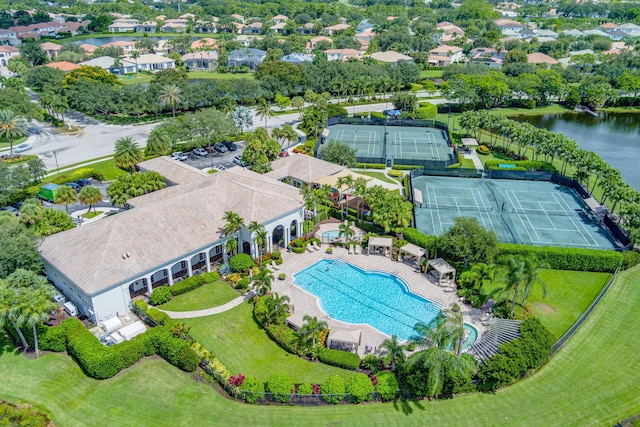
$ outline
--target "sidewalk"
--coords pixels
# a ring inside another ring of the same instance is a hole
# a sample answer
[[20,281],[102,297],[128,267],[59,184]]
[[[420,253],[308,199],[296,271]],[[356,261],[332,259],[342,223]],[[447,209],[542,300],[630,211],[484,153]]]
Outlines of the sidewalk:
[[484,168],[475,149],[471,149],[469,153],[462,154],[464,158],[469,159],[473,162],[475,167],[479,172],[483,172]]
[[182,319],[204,317],[225,312],[230,310],[238,306],[249,299],[253,298],[254,294],[251,291],[244,294],[227,303],[220,306],[202,310],[180,312],[168,311],[157,308],[159,310],[165,313],[174,319]]

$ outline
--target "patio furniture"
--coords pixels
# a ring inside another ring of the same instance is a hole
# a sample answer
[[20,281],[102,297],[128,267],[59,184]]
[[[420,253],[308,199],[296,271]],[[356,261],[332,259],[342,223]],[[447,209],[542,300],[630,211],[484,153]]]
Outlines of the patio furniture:
[[348,254],[352,254],[352,246],[348,246]]
[[313,241],[312,243],[312,247],[317,251],[320,250],[320,246],[318,246],[317,242]]
[[359,254],[359,247],[360,246],[356,245],[354,247],[354,254],[357,255]]
[[279,268],[275,262],[276,261],[272,261],[268,264],[268,268],[269,267],[274,270],[279,270]]
[[306,250],[309,252],[313,252],[312,249],[311,245],[307,244],[306,246]]

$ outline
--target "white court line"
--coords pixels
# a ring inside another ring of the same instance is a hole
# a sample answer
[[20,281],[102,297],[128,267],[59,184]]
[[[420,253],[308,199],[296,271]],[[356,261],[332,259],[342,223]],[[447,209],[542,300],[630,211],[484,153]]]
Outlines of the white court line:
[[[472,194],[477,206],[479,206],[479,205],[476,199],[475,192],[477,192],[479,198],[484,208],[487,208],[487,206],[484,199],[480,193],[479,189],[475,188],[476,189],[472,189]],[[495,230],[495,227],[491,217],[490,212],[485,212],[488,220],[491,225],[491,229]],[[482,211],[481,213],[481,218],[482,216]]]
[[[441,232],[437,234],[442,234],[444,231],[444,229],[442,221],[440,214],[440,210],[436,208],[436,211],[438,215],[438,218],[440,226]],[[437,197],[435,191],[435,187],[433,187],[434,193],[434,202],[437,206]]]
[[[436,233],[435,226],[435,220],[434,216],[433,209],[430,209],[430,214],[432,222],[432,228],[435,236]],[[431,202],[431,198],[429,192],[429,186],[426,186],[426,191],[428,203],[428,206],[432,206]]]
[[[544,208],[540,202],[535,202],[537,203],[539,208],[544,212],[544,214],[548,221],[554,228],[555,230],[555,223],[549,216],[547,212],[549,212],[548,211],[544,209]],[[540,229],[542,228],[537,228]]]
[[[535,242],[537,240],[534,240],[527,226],[520,215],[517,215],[524,228],[528,235],[531,242]],[[514,208],[515,210],[515,205],[512,200],[510,193],[511,192],[513,192],[513,190],[505,190],[505,193],[510,202]],[[538,235],[538,240],[540,240],[539,237]],[[533,230],[535,234],[535,230],[531,229]],[[515,193],[514,196],[515,198]],[[537,237],[537,232],[536,235]]]
[[[569,218],[572,223],[585,241],[587,246],[597,246],[597,242],[591,233],[586,227],[586,226],[580,218],[580,220],[579,224],[582,225],[583,230],[585,231],[591,240],[591,243],[589,240],[582,231],[578,225],[574,222],[574,218],[570,216],[569,217]],[[564,206],[570,207],[566,201],[560,197],[560,201],[566,205]],[[554,197],[556,196],[554,193]]]

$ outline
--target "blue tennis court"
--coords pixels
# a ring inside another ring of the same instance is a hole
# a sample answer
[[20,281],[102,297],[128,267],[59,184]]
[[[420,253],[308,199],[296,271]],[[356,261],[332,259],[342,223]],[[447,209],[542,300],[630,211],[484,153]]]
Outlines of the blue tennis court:
[[452,225],[455,217],[463,216],[477,218],[480,224],[489,229],[494,230],[501,242],[540,245],[579,247],[597,249],[617,249],[617,242],[610,235],[589,213],[581,198],[570,188],[550,182],[421,176],[412,180],[414,190],[419,191],[422,197],[422,203],[415,206],[416,228],[428,234],[440,235]]

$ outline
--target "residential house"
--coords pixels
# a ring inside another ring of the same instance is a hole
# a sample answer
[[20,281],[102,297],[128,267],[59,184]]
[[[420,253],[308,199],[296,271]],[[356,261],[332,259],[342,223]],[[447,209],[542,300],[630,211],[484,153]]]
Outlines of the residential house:
[[463,58],[463,49],[457,46],[441,45],[429,51],[429,63],[433,65],[444,66],[453,63],[461,61]]
[[598,27],[602,30],[606,32],[609,32],[615,30],[619,28],[618,25],[615,24],[611,22],[607,22],[607,23],[602,24]]
[[575,29],[570,29],[572,30],[566,30],[562,31],[562,34],[572,37],[585,37],[586,35],[585,33],[579,30]]
[[370,23],[368,19],[365,19],[361,21],[356,28],[356,33],[362,32],[374,28],[374,25]]
[[369,29],[364,31],[356,33],[354,38],[358,41],[364,41],[368,44],[370,44],[371,40],[375,37],[375,32],[371,29]]
[[551,30],[545,29],[537,29],[539,30],[534,30],[534,32],[538,38],[539,40],[541,37],[548,38],[554,40],[558,39],[559,34]]
[[44,65],[51,68],[55,68],[65,72],[68,72],[82,67],[80,65],[65,61],[59,61],[55,62],[50,62]]
[[137,19],[124,18],[120,18],[113,21],[113,23],[108,26],[108,31],[112,33],[127,32],[132,32],[136,30],[136,26],[140,25]]
[[236,22],[231,22],[226,25],[218,27],[218,31],[221,32],[226,33],[230,33],[243,34],[243,29],[245,28],[245,24],[240,23]]
[[385,63],[394,63],[396,64],[402,62],[413,62],[413,58],[407,55],[402,54],[395,51],[387,51],[383,52],[375,52],[369,55],[367,55],[377,61]]
[[297,33],[301,35],[312,35],[316,34],[315,25],[315,24],[310,22],[296,28]]
[[12,58],[18,57],[20,56],[19,49],[13,46],[7,45],[0,45],[0,66],[4,67],[8,65],[8,61]]
[[180,15],[179,18],[186,21],[192,20],[196,19],[197,16],[191,13],[187,13]]
[[166,39],[162,39],[157,41],[156,46],[154,49],[154,53],[159,54],[157,55],[165,56],[169,55],[172,49],[171,43],[168,42],[170,41]]
[[134,62],[137,66],[137,71],[149,71],[154,72],[162,70],[175,68],[175,61],[170,58],[151,53],[150,53],[140,55],[137,59],[127,57],[124,59],[130,62]]
[[324,28],[324,33],[331,36],[339,34],[344,31],[350,28],[351,27],[347,24],[342,23],[330,26]]
[[16,32],[11,30],[4,29],[0,29],[0,45],[9,45],[14,46],[19,44],[18,38]]
[[364,52],[353,49],[330,49],[324,51],[327,57],[327,61],[345,61],[353,58],[358,59],[362,59]]
[[460,36],[464,36],[465,32],[459,27],[450,22],[445,21],[437,24],[436,23],[436,27],[438,31],[442,32],[443,36],[449,36],[449,40]]
[[584,31],[584,34],[587,35],[595,35],[599,36],[608,37],[608,33],[598,29],[591,29],[593,30],[588,30]]
[[286,22],[279,22],[268,28],[271,30],[271,31],[277,34],[283,34],[285,26],[287,25]]
[[518,32],[516,32],[516,37],[521,39],[530,40],[530,39],[538,37],[537,33],[533,30],[528,28],[525,28]]
[[187,53],[181,57],[183,63],[187,71],[208,70],[206,71],[215,70],[218,66],[218,51],[201,51],[199,52]]
[[[225,212],[232,211],[241,216],[245,225],[255,221],[263,225],[267,233],[266,252],[272,252],[288,246],[290,241],[302,237],[302,224],[305,214],[304,200],[298,189],[269,176],[259,174],[244,168],[232,168],[212,175],[166,157],[159,157],[139,164],[141,171],[152,170],[162,174],[169,182],[178,183],[158,191],[130,199],[131,209],[89,224],[46,237],[39,248],[49,280],[96,325],[108,318],[125,314],[131,309],[135,296],[149,295],[160,286],[170,286],[182,279],[198,273],[212,271],[222,260],[224,246],[228,238],[223,235]],[[237,234],[239,252],[257,257],[260,251],[251,231],[245,226]]]
[[92,67],[96,66],[101,68],[113,74],[128,74],[135,73],[137,68],[135,62],[128,60],[119,60],[119,65],[115,58],[108,56],[102,56],[90,60],[78,63],[81,66],[88,66]]
[[315,55],[311,54],[295,53],[290,53],[292,54],[285,55],[281,57],[281,61],[283,62],[287,62],[291,63],[298,64],[306,62],[313,62]]
[[134,41],[130,41],[118,40],[118,41],[106,43],[107,44],[102,45],[103,48],[112,47],[121,48],[125,54],[128,53],[132,52],[137,49],[136,48],[136,42]]
[[85,53],[87,58],[94,54],[95,50],[99,47],[94,45],[86,43],[84,43],[79,46]]
[[135,26],[134,31],[138,33],[155,33],[157,30],[157,23],[154,21],[146,21],[142,23]]
[[194,26],[194,32],[197,33],[215,33],[217,30],[217,26],[216,22],[218,21],[218,18],[214,17],[212,21],[200,20],[196,21],[195,25]]
[[48,58],[51,59],[55,58],[58,54],[59,52],[62,48],[62,46],[58,44],[50,42],[45,42],[40,44],[40,47],[44,50],[47,55]]
[[247,35],[254,35],[261,34],[262,32],[263,24],[260,22],[254,22],[252,23],[247,25],[241,30],[242,34]]
[[527,26],[514,20],[510,19],[498,19],[494,21],[499,28],[503,35],[508,30],[518,33],[523,30],[527,28]]
[[633,37],[640,37],[640,26],[632,23],[626,23],[619,26],[618,30],[625,32],[628,36]]
[[228,55],[227,66],[231,68],[245,66],[253,70],[257,69],[259,65],[263,62],[267,54],[267,52],[263,50],[251,48],[232,50]]
[[629,37],[630,35],[623,31],[618,29],[613,30],[607,33],[609,38],[610,38],[615,41],[619,41]]
[[249,47],[254,40],[259,40],[263,38],[260,36],[243,35],[239,35],[233,40],[238,42],[244,47]]
[[270,21],[277,24],[278,23],[283,23],[288,21],[290,17],[280,14],[277,15],[270,19]]
[[560,63],[557,60],[545,54],[539,52],[535,52],[527,55],[527,62],[533,64],[546,64],[549,66]]
[[310,52],[315,49],[316,45],[321,42],[326,42],[333,46],[333,41],[331,38],[324,36],[320,36],[310,39],[306,46],[307,53],[308,52]]
[[245,19],[244,16],[237,14],[235,14],[235,13],[231,15],[232,18],[240,23],[244,23]]
[[205,50],[218,51],[218,45],[216,40],[211,38],[201,38],[203,39],[193,41],[191,44],[191,49],[195,51],[198,50]]
[[469,55],[472,62],[482,63],[486,65],[490,68],[501,68],[503,64],[503,61],[507,51],[503,50],[499,52],[493,48],[479,47],[471,50]]
[[162,25],[160,29],[162,32],[177,33],[182,33],[186,32],[187,28],[187,19],[170,19],[166,20],[164,24]]

